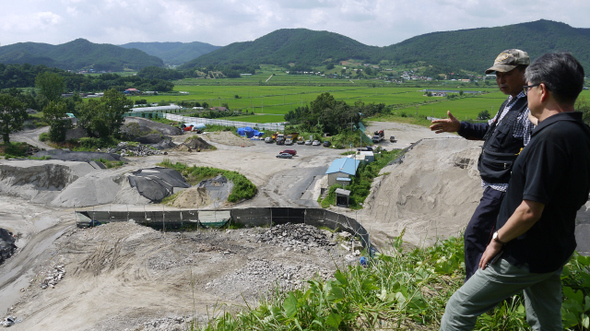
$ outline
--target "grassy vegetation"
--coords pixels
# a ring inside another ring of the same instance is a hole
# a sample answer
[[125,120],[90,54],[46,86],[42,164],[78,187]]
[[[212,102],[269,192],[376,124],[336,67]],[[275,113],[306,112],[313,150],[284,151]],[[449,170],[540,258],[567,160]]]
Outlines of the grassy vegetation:
[[0,143],[0,155],[4,156],[6,159],[13,158],[23,158],[28,157],[26,153],[30,146],[26,143],[22,142],[11,142],[7,144],[3,143]]
[[[375,155],[375,161],[367,164],[363,163],[358,168],[357,176],[354,176],[350,185],[345,188],[351,191],[349,202],[349,208],[354,209],[358,209],[362,208],[362,204],[368,195],[369,195],[372,181],[379,175],[380,170],[400,155],[401,150],[395,150],[391,151],[379,150]],[[329,191],[325,198],[320,203],[323,208],[327,208],[331,205],[336,205],[336,197],[335,190],[343,187],[338,184],[330,187]]]
[[[314,279],[308,281],[306,288],[288,292],[275,291],[261,301],[258,307],[244,307],[240,313],[231,314],[218,309],[216,317],[200,329],[209,331],[228,330],[437,330],[448,298],[463,284],[464,274],[463,238],[450,238],[430,248],[405,250],[402,245],[403,234],[392,242],[394,255],[377,255],[366,267],[358,265],[338,269],[333,278],[326,281]],[[564,287],[564,300],[562,311],[564,330],[588,330],[588,321],[590,314],[590,258],[576,254],[565,267],[562,276]],[[482,315],[477,322],[475,330],[526,330],[528,326],[525,321],[523,300],[521,295],[516,295],[510,300],[501,303],[493,311]]]
[[228,197],[227,201],[234,203],[242,200],[249,199],[255,196],[257,192],[257,187],[244,176],[235,171],[231,171],[209,167],[198,167],[194,166],[190,167],[185,164],[177,162],[173,164],[167,158],[163,162],[158,164],[160,166],[168,167],[176,170],[184,176],[191,185],[195,185],[203,180],[213,178],[218,175],[223,175],[234,184],[233,188]]
[[[452,101],[446,98],[434,97],[428,97],[424,95],[424,89],[451,89],[447,87],[439,87],[435,86],[421,87],[399,85],[373,87],[369,85],[335,86],[273,86],[215,85],[176,85],[174,89],[179,92],[188,92],[188,94],[161,94],[157,96],[131,96],[130,100],[143,99],[150,103],[178,103],[182,101],[190,101],[202,103],[206,103],[211,107],[217,107],[227,104],[231,110],[252,113],[256,114],[227,118],[231,120],[263,123],[284,121],[284,115],[295,108],[307,105],[323,92],[328,92],[337,100],[343,100],[350,104],[360,101],[367,103],[383,103],[408,114],[424,116],[441,116],[446,114],[446,110],[458,105],[467,112],[460,111],[458,115],[462,120],[464,117],[475,118],[479,112],[485,109],[489,110],[493,107],[499,107],[504,98],[502,93],[498,92],[496,88],[471,88],[465,87],[451,88],[459,93],[459,90],[467,91],[472,90],[487,93],[476,97],[470,96]],[[190,115],[194,111],[189,111],[185,114]]]
[[[178,103],[182,101],[205,102],[210,106],[215,107],[227,104],[231,110],[250,114],[226,118],[230,120],[264,123],[284,121],[284,115],[295,108],[307,105],[323,92],[328,92],[337,100],[343,100],[350,104],[359,101],[366,103],[381,103],[393,107],[395,115],[402,117],[446,117],[446,110],[451,110],[455,116],[461,120],[475,119],[481,111],[486,110],[494,115],[506,96],[498,90],[495,84],[478,86],[459,82],[413,82],[401,85],[386,83],[374,80],[362,80],[351,83],[346,80],[329,79],[317,76],[299,76],[275,74],[270,81],[275,81],[278,85],[248,84],[254,80],[262,79],[260,74],[246,78],[232,79],[204,80],[187,79],[177,82],[174,89],[175,93],[162,94],[155,96],[130,96],[131,101],[144,99],[151,103]],[[460,91],[480,91],[483,93],[473,95],[465,93],[462,98],[429,97],[425,96],[424,89],[456,91],[457,97]],[[584,90],[580,96],[590,98],[590,91]],[[310,84],[299,82],[304,78],[309,80]],[[343,81],[348,83],[335,85],[331,83]],[[196,112],[187,110],[187,116]],[[283,80],[279,85],[277,79]],[[180,94],[181,91],[189,94]]]

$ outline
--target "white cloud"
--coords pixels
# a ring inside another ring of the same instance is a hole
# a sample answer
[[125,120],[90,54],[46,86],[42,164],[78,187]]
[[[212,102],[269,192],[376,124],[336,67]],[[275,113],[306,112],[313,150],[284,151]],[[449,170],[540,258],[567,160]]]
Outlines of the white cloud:
[[253,40],[280,28],[304,28],[335,32],[369,45],[387,46],[424,33],[483,27],[494,27],[545,19],[563,22],[577,28],[589,28],[590,22],[587,18],[590,13],[590,0],[540,0],[533,2],[466,0],[421,0],[403,1],[381,0],[134,0],[65,0],[57,1],[35,0],[23,0],[3,4],[0,14],[0,45],[19,42],[34,41],[56,44],[82,38],[98,43],[120,44],[135,41],[200,41],[222,46],[235,42]]

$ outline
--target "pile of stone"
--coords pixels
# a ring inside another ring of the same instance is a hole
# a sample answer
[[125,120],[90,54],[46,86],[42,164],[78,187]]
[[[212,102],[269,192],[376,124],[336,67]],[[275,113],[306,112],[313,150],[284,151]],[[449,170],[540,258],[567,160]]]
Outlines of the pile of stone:
[[299,250],[303,251],[308,250],[313,247],[335,246],[335,242],[329,240],[323,231],[313,226],[305,224],[297,224],[287,223],[282,225],[272,226],[269,230],[262,233],[257,236],[257,242],[267,243],[276,245],[287,248],[285,250]]
[[236,288],[248,288],[257,295],[264,294],[264,291],[277,285],[283,290],[289,290],[300,289],[308,282],[305,280],[317,277],[326,280],[333,276],[333,271],[319,265],[305,265],[282,263],[275,261],[264,259],[258,259],[247,257],[248,261],[246,265],[238,271],[227,274],[206,284],[205,288],[210,289],[229,297],[236,298],[244,294],[236,293]]
[[160,330],[179,331],[183,331],[192,329],[191,326],[192,319],[187,316],[184,317],[178,316],[176,317],[166,317],[142,323],[139,327],[133,328],[128,328],[123,331],[152,331]]
[[161,151],[150,146],[139,144],[131,144],[127,142],[121,142],[114,148],[109,148],[106,153],[118,154],[122,156],[146,156],[164,154]]
[[11,232],[5,229],[0,228],[0,265],[7,259],[12,256],[17,248],[15,244],[16,239]]
[[54,267],[52,271],[48,272],[41,283],[41,289],[45,289],[49,287],[54,288],[57,284],[57,283],[63,279],[66,273],[65,266],[63,265],[59,265]]

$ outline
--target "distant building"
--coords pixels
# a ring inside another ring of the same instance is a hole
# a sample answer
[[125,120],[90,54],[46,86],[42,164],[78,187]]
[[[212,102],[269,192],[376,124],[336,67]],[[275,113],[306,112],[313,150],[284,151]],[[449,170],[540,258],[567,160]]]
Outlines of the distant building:
[[127,88],[124,92],[124,94],[133,94],[133,95],[141,93],[139,92],[141,91],[135,88]]

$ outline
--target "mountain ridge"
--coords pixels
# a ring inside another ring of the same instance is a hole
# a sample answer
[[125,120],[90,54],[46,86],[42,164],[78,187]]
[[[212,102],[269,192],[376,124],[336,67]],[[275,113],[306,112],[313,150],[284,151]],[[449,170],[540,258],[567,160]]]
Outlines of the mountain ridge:
[[[79,39],[60,45],[27,42],[0,47],[0,63],[19,63],[42,64],[63,69],[98,68],[121,69],[125,68],[138,70],[147,66],[163,67],[165,62],[187,72],[209,67],[249,66],[254,67],[264,64],[274,64],[285,68],[302,67],[308,68],[336,64],[352,59],[372,64],[401,65],[431,67],[432,74],[465,70],[470,72],[481,73],[492,64],[493,60],[503,49],[518,48],[528,52],[532,60],[546,52],[565,51],[572,52],[585,68],[590,68],[590,29],[572,27],[564,23],[541,19],[536,21],[489,28],[477,28],[427,33],[387,46],[369,46],[348,37],[333,32],[309,30],[304,28],[275,30],[252,41],[236,42],[222,47],[200,42],[136,42],[118,46],[109,44],[94,44],[84,39]],[[77,65],[81,68],[70,68]]]

